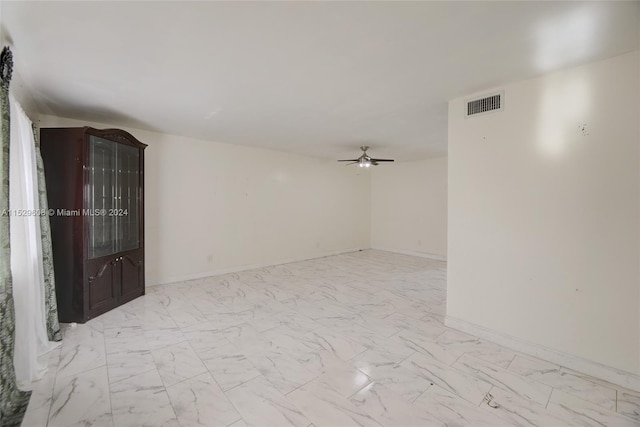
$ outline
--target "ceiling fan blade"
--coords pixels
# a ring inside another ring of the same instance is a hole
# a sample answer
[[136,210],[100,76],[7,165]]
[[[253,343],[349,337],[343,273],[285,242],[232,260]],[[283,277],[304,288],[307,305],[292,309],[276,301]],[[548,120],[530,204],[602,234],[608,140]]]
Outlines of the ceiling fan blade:
[[348,165],[357,164],[361,167],[365,167],[366,168],[372,166],[377,166],[381,162],[394,162],[394,159],[381,159],[373,158],[368,155],[366,151],[369,147],[367,146],[360,147],[363,152],[361,156],[356,159],[341,159],[336,161],[341,162],[350,162],[346,164]]

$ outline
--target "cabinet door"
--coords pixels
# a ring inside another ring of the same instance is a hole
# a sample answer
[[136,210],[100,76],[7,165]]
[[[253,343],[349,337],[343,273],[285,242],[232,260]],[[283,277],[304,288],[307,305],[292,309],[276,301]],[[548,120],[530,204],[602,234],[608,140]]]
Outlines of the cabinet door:
[[144,292],[144,273],[142,251],[139,250],[123,253],[119,262],[121,271],[120,294],[120,302],[121,304],[129,301],[143,294]]
[[118,250],[117,243],[116,217],[112,214],[117,207],[117,170],[116,157],[118,143],[93,136],[89,137],[89,166],[87,210],[84,214],[88,222],[88,259],[96,259],[115,254]]
[[140,187],[140,150],[135,147],[122,144],[119,144],[117,148],[116,162],[117,170],[116,194],[117,198],[116,210],[112,214],[114,215],[116,224],[116,244],[118,252],[123,252],[138,249],[140,246],[140,224],[141,220],[140,215],[141,194]]
[[133,299],[144,294],[144,251],[142,241],[142,152],[141,143],[125,138],[117,132],[111,134],[107,132],[99,136],[89,134],[89,177],[85,188],[87,213],[85,223],[88,238],[87,251],[87,265],[89,269],[89,299],[88,304],[90,315],[94,316]]
[[90,260],[87,264],[89,275],[86,296],[88,304],[88,313],[85,313],[85,319],[94,317],[118,305],[117,285],[120,281],[121,273],[118,262],[115,257],[110,257]]

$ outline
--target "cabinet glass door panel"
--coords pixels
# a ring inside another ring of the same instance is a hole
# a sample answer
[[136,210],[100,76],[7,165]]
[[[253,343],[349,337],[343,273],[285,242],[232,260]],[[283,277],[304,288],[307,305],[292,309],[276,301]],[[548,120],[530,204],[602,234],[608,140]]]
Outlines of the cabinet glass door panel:
[[108,214],[116,208],[116,157],[117,143],[91,136],[89,146],[89,193],[87,211],[89,226],[89,237],[88,254],[89,258],[97,258],[117,252],[117,242],[115,217]]
[[140,172],[140,162],[139,149],[128,145],[119,145],[117,149],[117,167],[118,171],[117,196],[117,208],[114,213],[116,221],[117,232],[118,250],[120,252],[139,248],[140,243],[139,239],[140,235],[139,224],[140,190],[139,186]]

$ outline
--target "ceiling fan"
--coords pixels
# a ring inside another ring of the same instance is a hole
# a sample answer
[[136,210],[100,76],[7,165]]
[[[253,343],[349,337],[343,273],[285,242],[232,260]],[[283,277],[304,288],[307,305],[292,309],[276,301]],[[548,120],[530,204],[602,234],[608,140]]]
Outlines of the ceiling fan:
[[368,146],[361,146],[360,149],[364,152],[359,158],[355,159],[351,159],[337,160],[340,162],[352,162],[347,164],[348,165],[354,164],[358,164],[359,167],[363,167],[367,168],[373,165],[378,165],[379,162],[394,162],[394,159],[380,159],[372,158],[367,154]]

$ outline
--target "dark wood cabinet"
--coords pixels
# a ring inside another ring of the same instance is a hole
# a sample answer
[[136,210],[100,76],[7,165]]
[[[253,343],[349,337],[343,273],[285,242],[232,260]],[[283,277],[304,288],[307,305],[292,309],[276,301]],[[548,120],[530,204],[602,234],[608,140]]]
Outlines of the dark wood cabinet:
[[144,150],[146,146],[127,132],[116,129],[101,130],[86,127],[82,128],[44,128],[40,130],[40,141],[48,195],[59,318],[61,322],[84,322],[131,300],[145,293],[144,268]]

